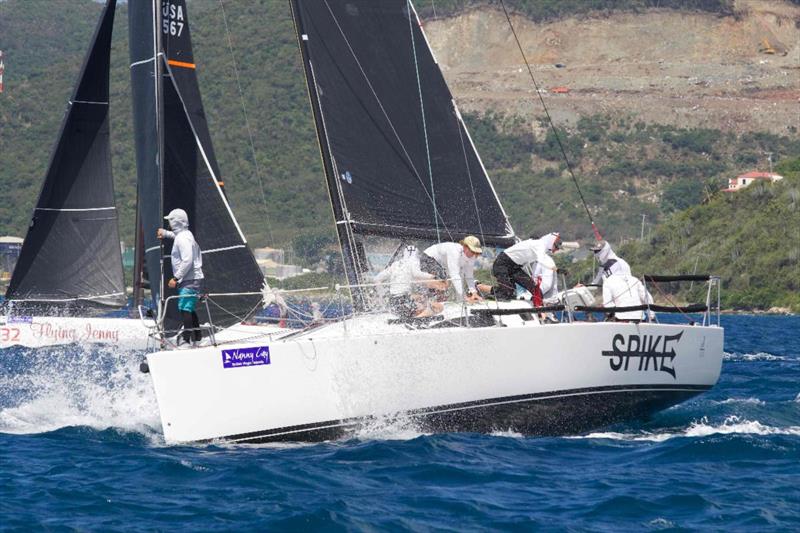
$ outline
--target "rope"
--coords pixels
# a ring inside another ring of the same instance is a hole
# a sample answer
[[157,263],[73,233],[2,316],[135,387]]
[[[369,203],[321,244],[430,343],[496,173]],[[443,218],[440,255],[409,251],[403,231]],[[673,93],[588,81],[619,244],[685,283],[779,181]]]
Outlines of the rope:
[[269,217],[269,212],[262,176],[255,149],[252,130],[250,126],[246,109],[245,101],[232,41],[231,33],[230,33],[225,10],[224,0],[219,0],[225,28],[230,53],[236,80],[246,128],[248,134],[249,142],[257,177],[259,182],[261,197],[264,209],[264,216],[270,240],[270,245],[274,247],[275,242]]
[[[375,99],[382,113],[404,153],[415,176],[421,184],[424,191],[428,198],[432,200],[431,196],[428,191],[405,146],[374,88],[362,66],[349,41],[331,8],[327,0],[325,0],[325,4],[342,37]],[[445,230],[452,240],[452,234],[449,230],[443,219],[441,221]]]
[[650,284],[655,286],[660,295],[669,303],[675,308],[679,310],[680,314],[686,319],[690,321],[693,319],[688,315],[676,304],[672,300],[664,291],[663,292],[658,284],[654,282]]
[[436,204],[434,182],[432,172],[432,167],[428,137],[420,76],[413,29],[410,0],[407,0],[407,8],[409,24],[409,29],[417,81],[421,113],[429,174],[432,200],[437,237],[437,242],[441,242],[438,219],[438,210]]
[[240,316],[230,311],[222,306],[212,298],[206,297],[207,301],[226,314],[236,319],[240,322],[244,322],[248,317],[253,315],[257,310],[260,305],[260,302],[250,309],[244,316]]
[[576,177],[557,130],[534,77],[531,67],[527,59],[505,5],[504,0],[499,0],[519,50],[526,65],[529,74],[535,89],[556,139],[570,175],[574,183],[593,230],[596,240],[602,240],[602,237],[593,219],[579,185]]

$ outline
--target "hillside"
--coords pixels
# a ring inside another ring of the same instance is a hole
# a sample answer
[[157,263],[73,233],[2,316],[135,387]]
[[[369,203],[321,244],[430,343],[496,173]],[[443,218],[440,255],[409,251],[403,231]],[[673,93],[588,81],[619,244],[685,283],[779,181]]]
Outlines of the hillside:
[[[700,272],[719,275],[722,281],[723,308],[768,309],[776,307],[800,313],[800,158],[779,165],[778,170],[787,178],[775,184],[758,183],[733,194],[720,193],[705,205],[695,206],[672,217],[643,242],[631,242],[621,248],[621,253],[639,272],[671,274]],[[691,301],[702,301],[704,297],[699,286]]]
[[[216,151],[231,201],[246,234],[256,245],[285,244],[304,230],[330,226],[330,211],[293,27],[287,3],[271,1],[225,1],[230,33],[225,31],[225,22],[217,1],[192,1],[191,24],[202,93]],[[0,2],[0,47],[5,53],[5,92],[0,95],[0,183],[5,199],[0,205],[0,234],[24,235],[65,107],[101,7],[91,0],[12,0]],[[127,5],[121,4],[117,11],[112,58],[112,123],[113,165],[123,239],[131,242],[133,231],[136,174],[133,153],[127,43]],[[246,110],[253,136],[254,158],[244,117]],[[232,57],[238,67],[242,91],[241,99]],[[228,36],[234,47],[232,56]],[[262,182],[266,201],[262,201]]]
[[[574,125],[581,117],[594,114],[629,115],[640,121],[684,128],[705,127],[738,134],[755,131],[797,136],[797,121],[786,117],[796,117],[800,90],[800,2],[740,0],[714,12],[664,9],[651,9],[637,12],[597,11],[572,15],[564,10],[571,2],[560,2],[561,18],[536,22],[518,13],[511,18],[540,89],[555,121],[562,126]],[[425,27],[447,78],[462,107],[481,112],[489,109],[532,119],[542,115],[542,109],[502,11],[492,7],[468,10],[454,17],[430,21]],[[549,91],[555,87],[566,87],[570,92],[555,95]],[[541,3],[507,1],[508,5]],[[586,5],[603,5],[603,1],[582,3]],[[661,6],[676,2],[653,2]],[[765,53],[766,44],[775,53]]]
[[[660,222],[674,223],[675,214],[708,198],[729,177],[748,170],[767,168],[766,151],[776,164],[800,156],[797,120],[800,86],[800,1],[718,0],[687,2],[648,0],[591,2],[507,0],[516,28],[589,206],[605,236],[615,242],[640,235],[643,214],[647,232],[658,236]],[[284,0],[192,0],[190,16],[199,78],[216,151],[233,208],[252,244],[316,248],[333,236],[329,206],[289,8]],[[590,239],[587,219],[498,3],[493,0],[438,0],[417,3],[430,41],[496,187],[518,233],[561,230],[568,239]],[[0,185],[5,194],[0,206],[0,234],[24,234],[62,115],[101,6],[90,0],[0,0],[0,47],[6,55],[5,93],[0,94]],[[113,162],[123,238],[130,243],[133,231],[135,186],[128,65],[126,4],[118,7],[112,56],[112,114]],[[569,92],[556,94],[549,89],[564,85]],[[775,54],[762,52],[765,39]]]

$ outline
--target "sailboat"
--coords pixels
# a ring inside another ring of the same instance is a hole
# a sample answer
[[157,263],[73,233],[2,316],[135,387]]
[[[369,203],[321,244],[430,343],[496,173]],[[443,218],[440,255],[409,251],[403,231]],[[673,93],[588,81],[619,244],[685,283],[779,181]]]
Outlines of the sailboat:
[[720,376],[724,335],[710,285],[701,321],[688,325],[676,324],[576,321],[574,309],[566,308],[564,322],[549,325],[539,321],[529,302],[447,302],[440,320],[402,321],[374,304],[369,274],[375,242],[416,243],[457,239],[472,233],[491,246],[505,247],[517,240],[409,0],[290,0],[347,280],[338,290],[353,300],[353,315],[286,336],[233,342],[186,351],[163,351],[147,354],[147,364],[156,392],[165,440],[171,443],[220,439],[246,443],[282,440],[313,441],[340,437],[380,419],[402,420],[423,431],[514,431],[528,436],[578,433],[647,416],[712,388]]
[[[116,0],[107,0],[75,89],[7,296],[10,310],[0,332],[0,347],[19,345],[35,347],[72,343],[103,343],[141,351],[153,345],[157,322],[161,327],[159,343],[169,344],[164,327],[175,336],[181,329],[175,290],[165,286],[172,273],[169,258],[171,243],[160,243],[155,231],[164,225],[164,216],[175,207],[187,211],[195,237],[201,247],[208,296],[198,310],[205,334],[213,336],[265,334],[279,329],[273,326],[243,325],[262,305],[265,281],[225,196],[200,95],[185,5],[181,2],[140,1],[129,5],[130,65],[138,179],[137,183],[136,262],[134,269],[134,303],[141,316],[112,318],[91,316],[127,305],[112,180],[108,126],[110,50]],[[167,24],[165,33],[154,31],[155,14]],[[152,301],[144,302],[145,289],[149,289]]]
[[109,115],[109,78],[111,38],[117,0],[109,0],[102,12],[70,100],[19,258],[6,294],[6,314],[1,318],[0,347],[19,345],[36,347],[77,342],[88,343],[112,343],[123,348],[147,348],[148,330],[140,321],[99,316],[123,308],[127,303],[111,167]]
[[165,215],[177,207],[188,213],[191,229],[202,251],[205,291],[211,295],[197,308],[201,323],[213,324],[215,329],[230,327],[247,320],[262,306],[262,291],[265,281],[226,197],[201,98],[192,48],[188,13],[184,1],[149,1],[129,4],[129,37],[138,183],[138,199],[137,242],[142,243],[142,255],[137,263],[134,300],[141,304],[145,271],[158,321],[174,334],[178,332],[180,322],[175,289],[170,289],[166,283],[172,275],[170,260],[171,243],[158,241],[156,230],[163,227]]

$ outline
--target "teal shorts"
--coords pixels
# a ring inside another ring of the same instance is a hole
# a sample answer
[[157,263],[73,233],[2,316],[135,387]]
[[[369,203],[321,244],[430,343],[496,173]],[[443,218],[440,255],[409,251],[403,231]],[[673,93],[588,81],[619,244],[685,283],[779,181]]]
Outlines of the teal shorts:
[[192,288],[185,287],[178,290],[178,308],[180,311],[193,312],[195,311],[196,305],[199,298],[199,292]]

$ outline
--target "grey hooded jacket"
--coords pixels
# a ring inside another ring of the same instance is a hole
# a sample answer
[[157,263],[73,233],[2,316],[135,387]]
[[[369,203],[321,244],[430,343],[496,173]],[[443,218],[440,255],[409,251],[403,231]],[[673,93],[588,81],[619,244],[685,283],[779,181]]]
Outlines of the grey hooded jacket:
[[173,276],[178,282],[179,286],[185,286],[191,281],[203,279],[201,251],[192,233],[188,228],[189,224],[188,217],[185,211],[181,209],[173,209],[165,218],[169,221],[172,231],[164,231],[163,238],[174,239],[171,255],[171,261],[173,272]]

